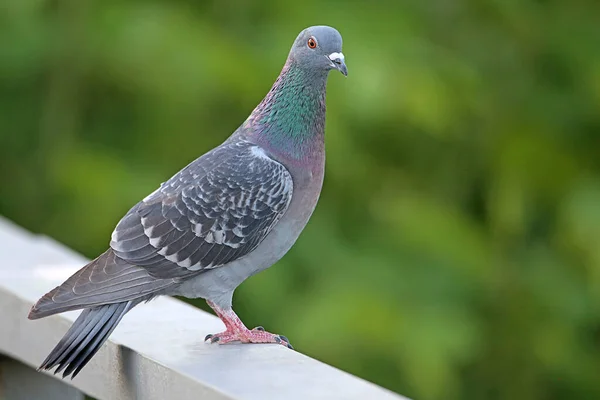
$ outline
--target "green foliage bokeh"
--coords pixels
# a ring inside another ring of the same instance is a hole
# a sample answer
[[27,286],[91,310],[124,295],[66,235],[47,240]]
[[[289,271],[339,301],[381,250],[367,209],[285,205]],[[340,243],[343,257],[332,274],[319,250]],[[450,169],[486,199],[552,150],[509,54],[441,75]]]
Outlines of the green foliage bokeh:
[[92,258],[106,248],[111,230],[128,208],[189,162],[224,140],[244,119],[270,88],[298,31],[309,25],[330,24],[342,32],[349,76],[331,75],[328,92],[326,181],[318,208],[297,244],[277,266],[248,280],[237,290],[234,305],[246,324],[286,334],[300,351],[407,396],[422,399],[599,399],[600,387],[600,3],[596,1],[413,0],[399,1],[152,1],[7,0],[0,4],[0,214],[35,232],[45,233]]

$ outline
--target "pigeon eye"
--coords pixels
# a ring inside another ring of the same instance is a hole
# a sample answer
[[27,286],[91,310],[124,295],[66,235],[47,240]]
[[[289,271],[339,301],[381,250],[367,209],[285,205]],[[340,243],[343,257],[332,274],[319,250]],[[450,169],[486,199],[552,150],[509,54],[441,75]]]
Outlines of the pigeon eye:
[[314,37],[310,37],[312,38],[309,38],[307,44],[310,49],[315,49],[317,47],[317,43],[315,38]]

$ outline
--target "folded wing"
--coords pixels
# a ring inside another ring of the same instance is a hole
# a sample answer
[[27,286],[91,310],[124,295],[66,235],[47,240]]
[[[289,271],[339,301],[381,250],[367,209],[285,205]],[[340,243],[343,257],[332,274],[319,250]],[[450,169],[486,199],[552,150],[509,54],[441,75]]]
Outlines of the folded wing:
[[269,157],[261,148],[245,141],[223,146],[192,163],[132,209],[118,224],[112,236],[111,247],[117,256],[131,264],[144,267],[152,277],[164,279],[186,277],[199,271],[225,265],[250,253],[268,234],[287,209],[292,199],[293,182],[290,174],[283,165]]

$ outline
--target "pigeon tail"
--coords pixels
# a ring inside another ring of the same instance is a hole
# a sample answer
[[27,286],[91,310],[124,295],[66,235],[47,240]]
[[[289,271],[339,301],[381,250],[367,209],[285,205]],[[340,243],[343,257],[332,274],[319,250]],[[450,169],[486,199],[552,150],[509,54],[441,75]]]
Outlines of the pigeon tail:
[[130,301],[85,309],[64,336],[37,370],[50,370],[57,366],[55,374],[59,373],[64,369],[63,378],[71,375],[72,380],[88,362],[106,340],[126,313],[138,303]]

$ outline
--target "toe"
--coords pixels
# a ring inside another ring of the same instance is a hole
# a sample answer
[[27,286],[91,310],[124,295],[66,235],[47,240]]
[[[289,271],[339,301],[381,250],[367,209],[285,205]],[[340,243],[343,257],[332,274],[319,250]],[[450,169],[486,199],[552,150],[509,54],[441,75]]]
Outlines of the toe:
[[283,335],[279,335],[279,338],[284,341],[288,343],[289,343],[289,339],[285,336]]
[[293,350],[293,347],[286,336],[282,335],[279,335],[275,337],[277,343],[278,343],[286,345],[286,347]]

